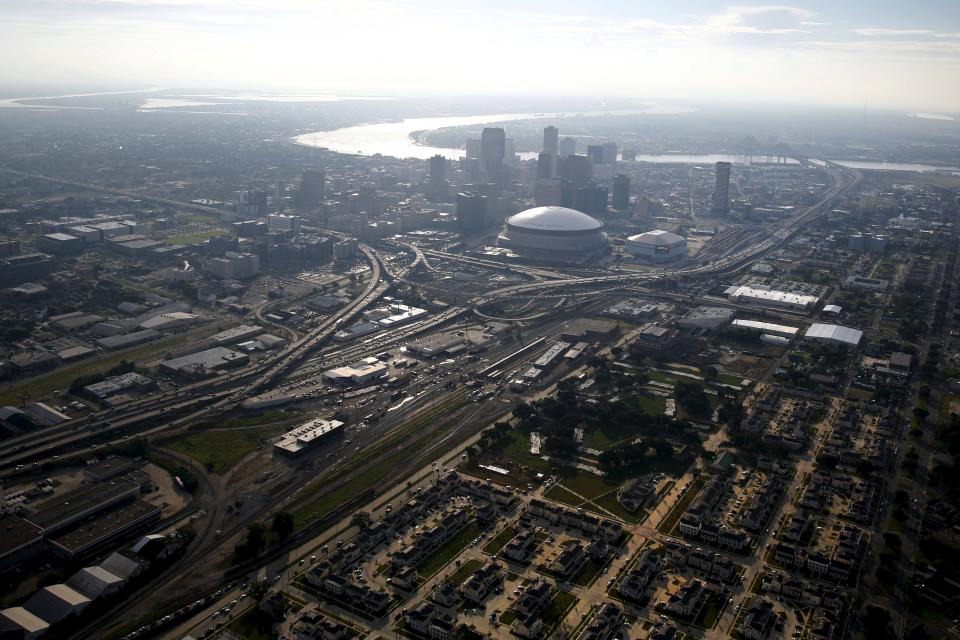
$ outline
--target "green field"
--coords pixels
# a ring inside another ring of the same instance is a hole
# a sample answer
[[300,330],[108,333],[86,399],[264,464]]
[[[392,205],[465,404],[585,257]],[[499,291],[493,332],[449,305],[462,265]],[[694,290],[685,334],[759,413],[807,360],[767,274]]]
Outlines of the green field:
[[600,507],[613,514],[618,518],[630,524],[635,524],[643,521],[646,517],[646,512],[639,508],[637,512],[633,513],[624,508],[617,499],[617,494],[615,490],[592,501]]
[[560,622],[566,614],[577,602],[577,597],[570,592],[559,591],[543,612],[542,617],[542,623],[545,630],[550,630]]
[[483,552],[491,555],[495,555],[516,535],[516,531],[513,526],[508,525],[483,547]]
[[420,576],[426,580],[432,576],[463,550],[469,543],[481,533],[481,529],[474,523],[470,523],[462,530],[442,545],[416,568]]
[[459,585],[465,581],[471,574],[483,566],[483,562],[477,559],[469,559],[461,564],[445,581],[455,585]]
[[237,429],[219,429],[200,432],[188,433],[178,436],[163,444],[169,448],[189,456],[215,473],[224,473],[246,455],[255,450],[266,440],[286,432],[286,428],[282,426],[268,426],[264,427]]
[[706,483],[706,479],[702,476],[695,479],[675,504],[673,508],[667,516],[658,527],[660,531],[667,534],[671,533],[676,524],[685,512],[687,508],[700,492],[703,487]]
[[201,231],[193,233],[177,235],[171,236],[165,240],[171,244],[190,245],[201,244],[210,238],[228,234],[224,229],[214,229],[213,230]]
[[544,495],[548,499],[575,507],[580,506],[584,501],[560,485],[556,485],[546,492]]

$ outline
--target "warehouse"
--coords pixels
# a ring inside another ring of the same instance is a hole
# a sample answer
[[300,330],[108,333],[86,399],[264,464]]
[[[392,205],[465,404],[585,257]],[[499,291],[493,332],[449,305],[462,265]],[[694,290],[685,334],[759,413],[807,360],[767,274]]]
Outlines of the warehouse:
[[561,361],[565,351],[570,348],[571,344],[566,342],[558,342],[552,344],[548,350],[537,359],[533,364],[534,367],[543,371],[548,370]]
[[733,328],[749,332],[765,334],[791,339],[797,336],[799,329],[795,327],[759,321],[737,319],[733,321],[732,326]]
[[90,599],[64,584],[55,584],[46,587],[35,593],[24,605],[25,609],[47,622],[52,624],[74,615],[78,615],[91,603]]
[[653,230],[640,234],[631,236],[626,240],[625,249],[632,256],[643,261],[653,263],[662,263],[685,257],[687,253],[687,242],[686,238],[665,230]]
[[381,329],[381,326],[375,322],[359,322],[335,333],[333,337],[334,341],[347,341],[362,336],[371,334]]
[[817,296],[793,293],[760,286],[731,286],[724,291],[730,301],[763,307],[803,311],[810,311],[820,300]]
[[158,331],[168,331],[197,323],[199,320],[195,314],[177,311],[165,313],[157,314],[142,322],[137,327],[145,330],[150,329]]
[[48,630],[50,625],[45,621],[22,607],[13,607],[0,611],[0,635],[6,638],[8,633],[24,640],[32,640],[41,636]]
[[109,336],[96,340],[96,344],[107,350],[115,350],[127,348],[145,343],[160,337],[161,335],[158,331],[150,329],[147,329],[126,334]]
[[690,311],[677,322],[679,326],[685,328],[696,328],[708,330],[716,330],[732,321],[735,315],[735,310],[723,307],[699,306]]
[[165,361],[160,364],[161,370],[179,375],[190,377],[203,377],[214,375],[218,370],[233,368],[247,364],[249,360],[248,355],[223,347],[216,347],[202,351]]
[[388,371],[387,365],[374,358],[368,358],[357,362],[325,371],[323,375],[325,379],[337,384],[362,384],[380,378],[385,377]]
[[332,434],[337,432],[345,424],[338,420],[331,420],[318,418],[310,421],[282,435],[274,445],[275,452],[289,456],[299,455],[319,443],[324,441]]
[[138,530],[159,520],[162,510],[159,506],[138,498],[132,501],[117,505],[99,513],[94,517],[78,522],[48,538],[54,550],[64,557],[71,558],[87,555],[107,545],[110,541]]
[[441,333],[420,338],[405,345],[407,352],[423,358],[431,358],[446,353],[451,349],[464,343],[464,338],[453,333]]
[[78,237],[64,233],[53,233],[40,236],[37,240],[36,247],[42,251],[50,254],[62,256],[75,256],[79,255],[83,252],[84,244],[83,240]]
[[120,393],[129,389],[135,389],[142,392],[151,390],[156,386],[155,382],[151,379],[135,372],[131,372],[111,377],[99,382],[84,387],[84,392],[93,397],[101,400],[115,394]]
[[847,348],[858,346],[863,338],[863,332],[859,330],[832,324],[814,323],[806,330],[804,337],[805,340],[830,344]]
[[248,340],[255,337],[264,331],[262,327],[255,325],[249,325],[244,324],[218,333],[210,337],[211,342],[219,346],[224,346]]

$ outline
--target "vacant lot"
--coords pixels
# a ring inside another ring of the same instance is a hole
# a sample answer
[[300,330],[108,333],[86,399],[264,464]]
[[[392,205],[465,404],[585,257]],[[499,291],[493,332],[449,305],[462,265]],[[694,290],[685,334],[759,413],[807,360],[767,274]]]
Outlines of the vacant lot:
[[288,428],[274,425],[262,427],[234,429],[218,429],[181,435],[165,443],[165,446],[189,456],[215,473],[223,473],[228,470],[244,456],[256,449],[267,440],[285,432]]

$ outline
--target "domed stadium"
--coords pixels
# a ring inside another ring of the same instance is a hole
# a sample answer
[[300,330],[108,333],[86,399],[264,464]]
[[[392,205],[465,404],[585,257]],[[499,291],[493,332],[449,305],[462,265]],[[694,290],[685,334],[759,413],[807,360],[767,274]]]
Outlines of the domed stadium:
[[583,260],[606,249],[608,241],[601,222],[577,210],[556,206],[545,206],[528,209],[506,219],[505,226],[498,239],[499,246],[508,248],[518,253],[548,259],[571,260]]

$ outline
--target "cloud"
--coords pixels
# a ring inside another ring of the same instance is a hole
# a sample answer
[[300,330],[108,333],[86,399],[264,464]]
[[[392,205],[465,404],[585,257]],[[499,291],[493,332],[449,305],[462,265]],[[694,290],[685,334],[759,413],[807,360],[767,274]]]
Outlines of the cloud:
[[932,31],[925,29],[902,29],[880,28],[857,28],[850,30],[855,34],[863,36],[873,36],[884,37],[908,35],[930,35]]

